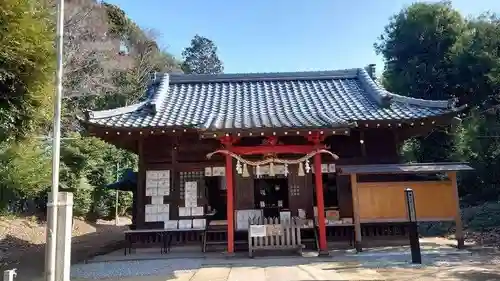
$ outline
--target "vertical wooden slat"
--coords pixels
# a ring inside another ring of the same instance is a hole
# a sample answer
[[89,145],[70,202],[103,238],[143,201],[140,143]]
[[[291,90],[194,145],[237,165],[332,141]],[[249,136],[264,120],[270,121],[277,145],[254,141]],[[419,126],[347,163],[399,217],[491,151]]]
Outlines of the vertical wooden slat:
[[362,251],[362,237],[360,220],[359,211],[359,199],[358,194],[357,179],[357,175],[355,174],[351,174],[351,187],[352,191],[353,209],[354,222],[355,234],[355,242],[356,240],[355,246],[357,251],[360,252]]
[[178,209],[180,201],[180,193],[179,187],[180,187],[179,183],[180,183],[178,164],[178,155],[177,142],[175,139],[172,144],[171,151],[171,159],[172,163],[171,172],[171,192],[172,194],[170,204],[170,219],[175,220],[179,219]]
[[[254,194],[254,183],[253,170],[250,166],[248,170],[249,173],[249,177],[243,177],[242,175],[236,174],[235,177],[235,210],[251,209],[255,209]],[[236,160],[232,161],[236,163]]]
[[456,172],[450,172],[449,171],[448,176],[451,181],[454,194],[454,196],[456,203],[455,225],[455,237],[457,241],[457,246],[459,249],[464,247],[464,238],[462,220],[461,216],[460,203],[460,199],[458,191],[457,181],[457,177]]
[[145,160],[146,162],[144,151],[144,140],[141,136],[138,141],[139,167],[138,175],[137,196],[137,216],[136,220],[137,224],[137,229],[143,229],[145,226],[145,184],[146,178],[145,180],[146,173],[145,168]]

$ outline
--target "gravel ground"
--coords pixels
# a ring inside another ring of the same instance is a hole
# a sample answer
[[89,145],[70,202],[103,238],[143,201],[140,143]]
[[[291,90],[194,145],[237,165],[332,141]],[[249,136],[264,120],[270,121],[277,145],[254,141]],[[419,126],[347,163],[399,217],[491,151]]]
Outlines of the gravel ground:
[[179,280],[202,281],[243,281],[250,280],[254,281],[295,280],[399,280],[500,280],[500,259],[497,253],[488,254],[464,251],[457,251],[456,253],[432,254],[423,255],[423,265],[414,265],[410,263],[408,255],[396,254],[371,253],[356,255],[339,255],[328,258],[302,258],[286,257],[279,259],[266,257],[251,259],[246,258],[230,259],[174,259],[106,262],[74,265],[72,269],[72,280],[77,281],[102,279],[113,281],[149,280],[154,281]]
[[203,259],[178,259],[176,260],[159,260],[137,261],[111,262],[86,264],[81,264],[72,266],[71,276],[75,278],[94,279],[99,279],[115,277],[154,276],[170,275],[174,272],[182,273],[183,272],[190,272],[201,267],[203,263]]

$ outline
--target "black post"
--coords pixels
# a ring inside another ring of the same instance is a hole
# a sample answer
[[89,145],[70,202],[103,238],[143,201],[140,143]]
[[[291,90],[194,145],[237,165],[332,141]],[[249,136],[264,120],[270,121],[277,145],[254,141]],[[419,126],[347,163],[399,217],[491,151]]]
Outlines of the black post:
[[415,204],[415,199],[413,190],[409,188],[405,188],[405,196],[408,213],[409,225],[409,235],[410,245],[411,249],[412,263],[416,263],[420,264],[422,263],[420,246],[419,239],[418,225],[417,220]]

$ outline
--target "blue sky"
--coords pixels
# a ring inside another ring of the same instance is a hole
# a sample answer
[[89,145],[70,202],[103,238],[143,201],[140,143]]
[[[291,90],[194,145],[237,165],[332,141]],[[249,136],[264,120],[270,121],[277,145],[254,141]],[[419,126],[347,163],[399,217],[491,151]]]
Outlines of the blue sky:
[[[250,1],[236,0],[108,0],[107,2],[118,5],[141,27],[155,30],[160,35],[159,42],[162,47],[180,59],[183,48],[188,46],[192,37],[196,34],[211,38],[219,48],[219,56],[223,62],[226,73],[323,70],[362,67],[370,63],[376,63],[378,72],[383,68],[382,58],[375,54],[373,44],[381,33],[390,16],[397,12],[403,7],[416,1],[406,0],[360,0],[356,1],[338,0],[254,0]],[[476,15],[486,11],[500,12],[500,0],[455,0],[452,5],[465,15]]]

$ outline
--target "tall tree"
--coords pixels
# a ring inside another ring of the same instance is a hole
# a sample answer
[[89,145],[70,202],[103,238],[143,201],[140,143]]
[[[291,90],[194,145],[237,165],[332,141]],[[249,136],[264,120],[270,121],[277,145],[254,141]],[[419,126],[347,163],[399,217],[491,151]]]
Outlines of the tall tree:
[[45,1],[33,1],[1,0],[0,5],[0,127],[0,142],[26,137],[34,131],[41,122],[45,122],[50,118],[53,74],[53,67],[55,63],[55,56],[53,44],[54,40],[54,25],[50,13],[50,7],[45,7]]
[[453,67],[450,58],[450,52],[465,29],[465,22],[461,15],[451,7],[450,2],[441,2],[437,3],[418,3],[411,5],[392,17],[383,34],[379,37],[379,41],[374,45],[378,54],[382,54],[386,62],[384,77],[385,86],[391,91],[399,94],[417,98],[436,99],[446,99],[452,97],[452,91],[448,82],[451,71]]
[[182,54],[184,60],[181,66],[182,70],[186,73],[201,74],[217,74],[223,72],[223,65],[217,54],[217,48],[214,42],[207,38],[198,35],[194,35],[196,36],[191,40],[191,44],[189,47],[185,48]]
[[462,189],[467,196],[467,202],[475,202],[496,199],[500,196],[500,182],[497,173],[500,169],[500,115],[498,110],[500,98],[500,44],[500,21],[498,17],[486,14],[477,18],[469,20],[467,25],[468,29],[461,37],[453,51],[454,77],[450,84],[454,85],[454,91],[462,101],[471,105],[471,113],[464,121],[463,127],[455,136],[455,149],[453,157],[457,160],[470,162],[476,168],[476,173],[467,173],[461,177]]
[[[449,84],[452,79],[454,65],[451,57],[454,46],[467,27],[462,15],[452,8],[449,2],[440,2],[438,3],[416,3],[406,8],[391,18],[390,22],[386,27],[375,46],[377,53],[382,54],[386,62],[385,70],[383,74],[384,86],[391,91],[403,95],[417,98],[434,99],[447,99],[453,97],[454,86]],[[452,146],[450,136],[444,132],[438,131],[428,136],[421,137],[416,141],[408,142],[406,148],[413,150],[413,154],[418,161],[441,161],[448,160]]]
[[498,110],[500,92],[500,20],[496,16],[486,15],[467,20],[450,6],[449,1],[431,4],[421,3],[414,4],[404,9],[393,17],[375,46],[376,50],[384,56],[386,63],[383,82],[388,89],[397,93],[418,98],[443,99],[457,97],[461,104],[468,104],[471,108],[461,127],[454,133],[434,132],[430,135],[412,139],[406,142],[403,150],[410,159],[417,161],[431,161],[454,160],[470,162],[477,171],[460,176],[460,190],[470,204],[488,200],[496,200],[500,194],[500,183],[496,174],[500,167],[500,115]]

